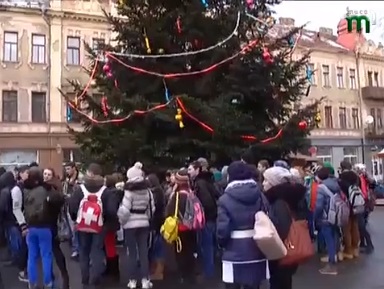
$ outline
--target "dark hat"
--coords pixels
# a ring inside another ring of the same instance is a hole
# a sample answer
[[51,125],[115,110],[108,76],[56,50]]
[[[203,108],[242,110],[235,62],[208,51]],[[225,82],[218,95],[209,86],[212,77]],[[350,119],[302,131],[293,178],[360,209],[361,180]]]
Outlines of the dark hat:
[[281,167],[289,170],[290,169],[288,163],[284,160],[278,160],[274,162],[274,166],[277,167]]
[[228,180],[229,182],[236,181],[251,179],[252,179],[253,175],[252,169],[249,165],[242,161],[234,161],[229,165],[228,170]]

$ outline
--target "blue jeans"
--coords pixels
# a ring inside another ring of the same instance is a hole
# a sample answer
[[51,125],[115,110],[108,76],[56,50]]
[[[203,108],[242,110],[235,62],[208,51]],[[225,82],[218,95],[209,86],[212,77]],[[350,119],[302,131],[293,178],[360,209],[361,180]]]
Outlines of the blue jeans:
[[203,270],[205,278],[210,278],[214,276],[215,268],[214,262],[215,250],[215,246],[216,226],[215,222],[207,222],[204,228],[200,231],[198,236],[199,238],[199,245],[198,247],[200,251],[201,259],[203,266]]
[[328,224],[323,224],[321,227],[322,236],[323,236],[325,242],[329,260],[329,263],[334,264],[336,263],[337,246],[338,242],[338,231],[337,233],[338,228],[332,225]]
[[157,233],[153,233],[153,238],[152,245],[149,252],[149,258],[150,262],[155,261],[162,260],[160,261],[164,260],[165,256],[165,242],[163,238],[159,232],[155,232]]
[[72,236],[71,245],[72,253],[79,253],[79,236],[77,231],[73,231]]
[[11,252],[12,259],[15,263],[20,271],[25,271],[27,266],[27,259],[28,251],[26,242],[25,238],[23,238],[19,227],[17,226],[11,226],[7,228],[7,233],[9,248]]
[[52,240],[52,230],[49,228],[45,228],[29,227],[27,236],[28,254],[28,273],[29,283],[32,285],[36,285],[38,281],[37,262],[41,256],[43,271],[43,277],[44,285],[51,286],[53,281],[52,278],[53,274],[52,265],[53,267]]
[[[81,232],[77,232],[79,240],[79,257],[81,273],[82,283],[84,285],[97,285],[100,281],[101,276],[105,270],[104,257],[105,259],[104,248],[104,234],[98,234]],[[92,278],[90,278],[90,266],[94,272]],[[92,260],[92,268],[90,264]]]

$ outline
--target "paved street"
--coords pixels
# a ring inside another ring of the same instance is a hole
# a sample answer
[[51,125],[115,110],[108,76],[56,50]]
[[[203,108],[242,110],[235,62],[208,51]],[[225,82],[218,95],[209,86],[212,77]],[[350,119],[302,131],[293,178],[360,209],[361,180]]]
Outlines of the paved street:
[[[384,208],[378,207],[371,217],[370,222],[370,229],[376,248],[375,253],[370,256],[363,256],[358,260],[344,262],[339,265],[339,276],[323,276],[318,273],[318,269],[320,265],[318,261],[314,260],[311,263],[301,267],[294,281],[294,289],[305,289],[309,288],[314,289],[337,289],[341,288],[356,289],[384,289],[384,227],[382,223],[384,219]],[[4,280],[5,289],[15,289],[26,288],[26,284],[22,283],[17,280],[17,272],[14,268],[4,267],[0,271]],[[68,258],[69,270],[70,270],[71,284],[73,289],[81,289],[80,282],[80,274],[78,264]],[[170,288],[174,282],[169,280],[162,283],[156,284],[155,288]],[[122,273],[122,283],[120,287],[111,287],[111,289],[124,288],[126,283],[124,273]],[[124,259],[121,265],[122,272],[126,266]],[[218,275],[218,288],[221,288]],[[70,251],[65,247],[68,256]]]

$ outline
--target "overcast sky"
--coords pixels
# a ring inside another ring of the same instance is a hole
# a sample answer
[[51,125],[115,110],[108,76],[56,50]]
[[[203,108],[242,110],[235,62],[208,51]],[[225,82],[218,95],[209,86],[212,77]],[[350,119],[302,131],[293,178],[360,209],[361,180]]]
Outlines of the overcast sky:
[[290,17],[295,19],[298,26],[309,22],[308,27],[310,29],[318,30],[319,27],[325,27],[332,28],[336,35],[338,21],[344,17],[348,8],[355,11],[367,11],[371,21],[371,23],[376,16],[376,25],[371,25],[371,33],[366,37],[375,41],[384,43],[384,1],[303,1],[285,0],[279,5],[274,6],[277,17]]

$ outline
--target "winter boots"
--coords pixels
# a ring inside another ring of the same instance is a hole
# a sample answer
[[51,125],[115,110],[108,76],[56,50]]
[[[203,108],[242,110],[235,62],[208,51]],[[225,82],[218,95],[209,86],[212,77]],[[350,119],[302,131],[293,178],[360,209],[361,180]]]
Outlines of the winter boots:
[[117,256],[112,258],[107,258],[106,263],[106,269],[105,274],[107,278],[114,282],[119,282],[120,278],[119,261],[119,257]]

